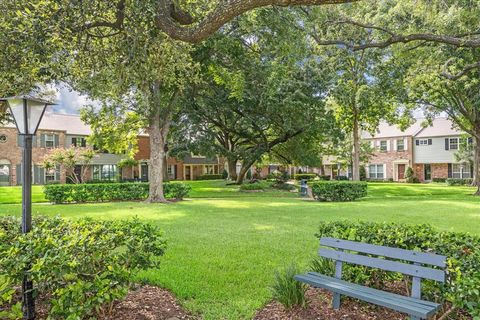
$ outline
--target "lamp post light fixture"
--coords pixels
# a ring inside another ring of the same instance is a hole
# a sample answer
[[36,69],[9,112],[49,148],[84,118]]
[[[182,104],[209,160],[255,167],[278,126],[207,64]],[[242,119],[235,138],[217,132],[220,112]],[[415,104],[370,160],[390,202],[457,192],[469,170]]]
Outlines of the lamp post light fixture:
[[[33,136],[35,135],[46,108],[49,105],[53,105],[53,103],[41,99],[37,99],[29,96],[18,96],[14,97],[1,98],[0,101],[6,102],[11,114],[15,121],[18,132],[22,139],[23,144],[22,157],[22,233],[28,233],[31,229],[32,225],[31,204],[32,170],[32,144]],[[24,274],[22,285],[22,304],[23,318],[29,320],[35,319],[35,311],[33,293],[33,283],[28,276],[28,265]]]

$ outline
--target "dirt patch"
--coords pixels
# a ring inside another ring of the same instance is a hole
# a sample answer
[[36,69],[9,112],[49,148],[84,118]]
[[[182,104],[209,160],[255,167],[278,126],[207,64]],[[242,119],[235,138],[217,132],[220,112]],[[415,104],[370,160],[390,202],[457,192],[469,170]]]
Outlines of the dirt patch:
[[408,318],[404,315],[385,308],[378,307],[348,298],[343,298],[340,310],[332,310],[331,305],[332,297],[331,293],[321,289],[309,288],[306,294],[308,304],[307,308],[303,308],[297,307],[287,311],[280,303],[273,301],[267,305],[256,314],[253,320],[321,320],[362,320],[387,319],[392,320]]
[[178,304],[173,294],[166,290],[156,287],[146,285],[132,291],[121,301],[115,303],[113,307],[112,312],[105,320],[181,320],[185,319],[192,320],[197,318],[189,314]]

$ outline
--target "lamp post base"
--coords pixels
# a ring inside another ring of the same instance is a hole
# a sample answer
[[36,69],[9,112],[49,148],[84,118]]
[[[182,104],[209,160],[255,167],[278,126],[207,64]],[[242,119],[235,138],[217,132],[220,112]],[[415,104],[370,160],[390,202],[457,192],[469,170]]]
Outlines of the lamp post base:
[[23,294],[22,299],[22,303],[23,319],[30,320],[34,320],[35,318],[35,307],[33,295],[33,282],[28,280],[26,276],[25,276],[22,283],[22,290]]

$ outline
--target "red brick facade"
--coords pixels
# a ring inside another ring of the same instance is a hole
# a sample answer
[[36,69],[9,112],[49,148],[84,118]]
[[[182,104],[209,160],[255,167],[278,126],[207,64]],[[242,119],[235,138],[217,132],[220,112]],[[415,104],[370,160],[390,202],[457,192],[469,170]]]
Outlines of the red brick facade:
[[[383,164],[385,167],[385,180],[392,179],[395,181],[403,180],[404,173],[399,172],[399,168],[406,168],[413,165],[413,141],[412,137],[395,137],[391,138],[386,138],[370,139],[374,147],[375,151],[369,161],[369,164]],[[407,141],[403,151],[397,151],[395,140],[402,140]],[[381,151],[379,145],[381,141],[387,141],[388,146],[386,151]],[[368,170],[368,164],[367,166],[367,172]],[[367,176],[368,178],[368,171]]]

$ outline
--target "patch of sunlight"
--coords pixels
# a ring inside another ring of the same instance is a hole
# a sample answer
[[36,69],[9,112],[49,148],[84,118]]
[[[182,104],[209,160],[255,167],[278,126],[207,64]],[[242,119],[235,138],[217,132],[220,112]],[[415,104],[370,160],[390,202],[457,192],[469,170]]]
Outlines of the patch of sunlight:
[[270,225],[266,225],[258,224],[254,223],[253,225],[255,230],[261,231],[265,231],[274,230],[275,228],[274,226]]
[[298,206],[299,204],[300,203],[292,202],[268,202],[270,203],[261,204],[271,207],[279,207],[294,206]]
[[480,206],[480,202],[474,202],[476,201],[470,202],[464,202],[454,201],[456,202],[448,201],[435,201],[429,200],[431,201],[425,201],[422,203],[426,203],[439,206],[440,207],[445,207],[449,208],[452,212],[452,214],[456,207],[457,208],[470,209],[480,209],[479,204]]
[[220,200],[217,200],[213,201],[209,201],[208,205],[213,207],[225,209],[230,208],[234,208],[239,209],[243,208],[247,209],[248,208],[252,208],[256,206],[258,207],[258,205],[254,203],[236,201]]

